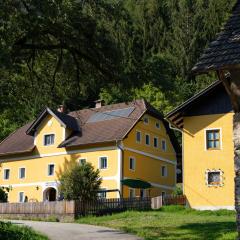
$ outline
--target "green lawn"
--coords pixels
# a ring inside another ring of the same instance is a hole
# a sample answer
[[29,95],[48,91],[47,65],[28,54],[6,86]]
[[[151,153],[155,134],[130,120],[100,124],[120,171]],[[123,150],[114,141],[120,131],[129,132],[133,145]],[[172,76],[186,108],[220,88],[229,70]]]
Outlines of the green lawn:
[[89,217],[81,218],[76,221],[79,223],[84,223],[96,225],[100,225],[123,230],[123,231],[133,233],[147,240],[174,239],[202,239],[206,240],[217,239],[236,239],[235,224],[235,212],[233,211],[222,210],[218,211],[198,211],[176,206],[169,206],[157,211],[148,211],[142,212],[132,211],[100,217]]
[[3,240],[48,240],[48,238],[42,235],[37,233],[28,227],[15,225],[8,222],[0,222],[0,239]]

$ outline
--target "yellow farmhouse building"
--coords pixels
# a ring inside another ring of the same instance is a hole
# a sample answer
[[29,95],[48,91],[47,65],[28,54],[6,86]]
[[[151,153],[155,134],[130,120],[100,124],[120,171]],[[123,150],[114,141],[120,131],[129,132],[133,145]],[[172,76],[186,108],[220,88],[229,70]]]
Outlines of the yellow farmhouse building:
[[182,164],[183,172],[183,191],[187,198],[188,203],[192,208],[201,209],[208,209],[212,210],[224,208],[225,209],[234,209],[234,171],[233,136],[233,116],[232,107],[228,96],[221,82],[217,81],[210,86],[191,98],[180,106],[175,109],[167,115],[167,119],[176,127],[182,131],[182,151],[183,160]]
[[[80,110],[65,114],[62,107],[57,112],[47,108],[32,122],[18,129],[0,143],[0,158],[1,166],[0,185],[8,189],[8,202],[23,202],[26,198],[30,201],[54,201],[59,197],[58,186],[58,174],[70,160],[77,161],[81,164],[89,161],[94,167],[99,169],[102,180],[102,189],[107,190],[118,189],[124,197],[145,196],[150,193],[148,191],[131,189],[121,184],[122,179],[141,179],[148,182],[152,185],[150,192],[151,196],[171,193],[175,186],[176,180],[176,154],[179,148],[173,133],[159,112],[143,100],[137,100],[132,102],[101,106],[101,103],[97,103],[95,108]],[[119,197],[119,192],[106,192],[106,198]]]

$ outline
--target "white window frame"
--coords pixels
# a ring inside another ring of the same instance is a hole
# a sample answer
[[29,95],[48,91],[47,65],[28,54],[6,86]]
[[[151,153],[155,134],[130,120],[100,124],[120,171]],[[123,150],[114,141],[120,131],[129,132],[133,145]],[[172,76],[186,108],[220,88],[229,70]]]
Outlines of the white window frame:
[[[55,133],[47,133],[43,135],[43,146],[48,147],[49,146],[53,146],[55,143],[56,137],[55,139],[56,135]],[[47,135],[53,135],[54,137],[54,139],[53,144],[51,144],[45,145],[45,136],[49,136]]]
[[[222,128],[220,127],[216,128],[208,128],[204,129],[204,150],[207,151],[222,150]],[[219,144],[220,144],[219,148],[213,149],[215,148],[209,149],[207,147],[207,131],[213,131],[215,130],[219,130],[220,140]]]
[[[144,116],[143,118],[143,122],[145,125],[149,125],[149,121],[150,121],[148,116]],[[147,121],[148,122],[145,121],[146,119]]]
[[[26,177],[26,167],[22,166],[24,167],[19,167],[18,172],[18,178],[21,179],[25,179]],[[25,169],[25,176],[23,177],[21,177],[21,169]]]
[[[145,132],[145,144],[146,146],[150,146],[151,145],[151,141],[150,134],[146,134]],[[146,136],[149,136],[149,144],[146,143]]]
[[[3,180],[8,181],[10,179],[11,169],[9,168],[4,168],[3,171]],[[9,170],[9,178],[5,178],[5,171],[8,170]]]
[[[134,188],[129,188],[129,198],[135,198],[136,196],[136,192]],[[131,193],[130,195],[131,191],[133,191],[133,195],[135,196],[131,197]]]
[[[165,152],[167,151],[167,143],[166,139],[161,139],[161,150]],[[163,149],[163,147],[162,143],[165,142],[165,149]]]
[[[25,192],[23,191],[19,192],[18,193],[18,202],[20,203],[24,203],[25,199]],[[23,193],[23,201],[20,201],[20,194]]]
[[[134,171],[135,171],[136,167],[136,158],[131,156],[130,158],[129,156],[129,170]],[[130,165],[131,159],[133,160],[133,164],[134,168],[132,169],[130,168],[131,164]]]
[[[55,163],[48,163],[47,168],[47,176],[51,177],[54,176],[55,176]],[[49,175],[50,165],[53,165],[54,167],[53,175]]]
[[[156,136],[154,136],[153,140],[153,144],[154,148],[159,148],[159,138]],[[155,146],[154,142],[155,138],[157,141],[157,146]]]
[[[136,131],[136,137],[135,135],[136,139],[136,143],[140,144],[142,140],[142,135],[141,131],[137,130]],[[140,141],[137,140],[137,133],[140,133]]]
[[79,158],[78,161],[79,165],[83,165],[81,161],[84,160],[85,160],[85,164],[87,162],[87,158]]
[[[167,177],[168,175],[168,169],[166,165],[162,165],[161,168],[161,176],[163,177]],[[163,168],[165,168],[165,173],[163,176],[162,172],[163,174]]]
[[[104,170],[108,169],[108,157],[106,156],[100,156],[99,159],[99,169]],[[101,158],[106,158],[106,162],[107,164],[106,168],[101,168]]]
[[[160,122],[158,121],[156,122],[155,123],[155,127],[158,129],[162,128],[161,127]],[[158,127],[157,125],[158,123]]]
[[[210,187],[222,187],[224,185],[223,180],[223,171],[220,169],[209,169],[205,171],[205,181],[207,186]],[[209,184],[208,181],[208,174],[212,172],[219,172],[220,174],[220,184]]]

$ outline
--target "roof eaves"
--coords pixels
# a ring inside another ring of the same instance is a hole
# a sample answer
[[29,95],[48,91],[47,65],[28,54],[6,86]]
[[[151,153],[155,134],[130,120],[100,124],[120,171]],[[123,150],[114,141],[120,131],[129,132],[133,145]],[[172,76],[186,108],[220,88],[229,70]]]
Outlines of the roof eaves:
[[187,100],[167,114],[166,114],[165,118],[168,118],[184,109],[190,105],[196,100],[200,97],[207,93],[213,89],[217,86],[221,84],[221,82],[222,81],[218,80],[214,82],[206,88],[202,90],[198,93],[193,96]]

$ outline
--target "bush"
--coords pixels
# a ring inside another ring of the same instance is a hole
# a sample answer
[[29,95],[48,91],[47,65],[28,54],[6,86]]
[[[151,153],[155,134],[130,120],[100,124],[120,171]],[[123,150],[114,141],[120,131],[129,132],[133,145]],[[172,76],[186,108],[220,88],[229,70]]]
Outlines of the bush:
[[21,227],[11,224],[13,223],[7,222],[0,222],[0,239],[9,240],[18,240],[16,239],[23,240],[48,240],[48,238],[42,235],[37,233],[30,228],[28,227]]
[[0,202],[7,202],[8,200],[8,196],[4,189],[0,187]]

